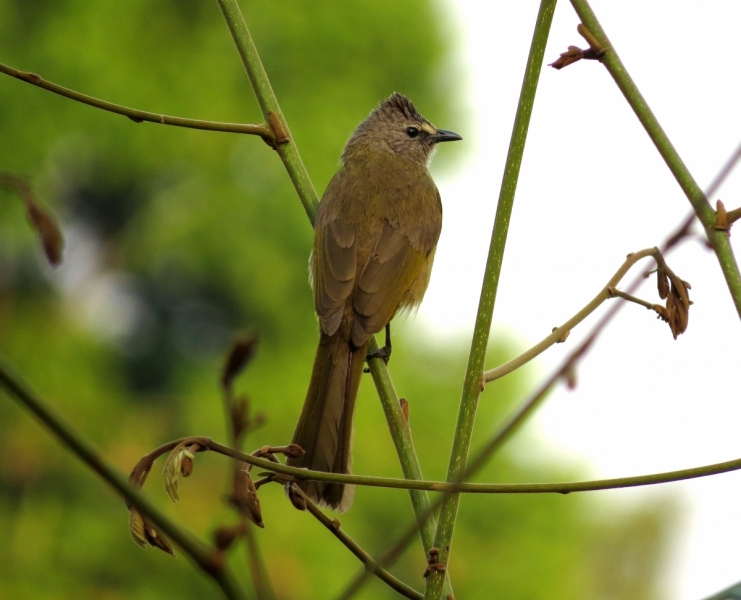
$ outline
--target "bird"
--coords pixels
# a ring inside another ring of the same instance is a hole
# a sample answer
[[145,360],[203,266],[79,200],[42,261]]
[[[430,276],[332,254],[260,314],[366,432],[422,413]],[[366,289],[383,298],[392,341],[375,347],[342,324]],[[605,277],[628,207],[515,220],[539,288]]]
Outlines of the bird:
[[[310,272],[320,336],[307,395],[292,440],[304,450],[304,454],[286,459],[290,466],[325,472],[349,474],[351,470],[352,425],[355,402],[366,358],[369,339],[386,328],[387,344],[369,357],[387,360],[390,353],[389,321],[399,312],[416,308],[421,302],[427,287],[442,223],[442,206],[439,192],[427,168],[438,143],[463,139],[457,133],[437,128],[419,113],[407,96],[395,92],[379,104],[351,135],[341,156],[341,167],[330,181],[319,203],[315,220]],[[344,513],[352,503],[355,489],[353,485],[313,481],[302,481],[297,484],[308,498],[320,506]]]

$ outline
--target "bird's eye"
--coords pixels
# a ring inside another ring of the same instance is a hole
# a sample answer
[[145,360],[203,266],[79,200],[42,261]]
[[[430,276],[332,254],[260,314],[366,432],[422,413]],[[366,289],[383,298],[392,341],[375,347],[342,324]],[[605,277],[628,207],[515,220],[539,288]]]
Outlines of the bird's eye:
[[409,127],[405,129],[407,134],[410,138],[415,138],[419,134],[419,130],[417,128],[413,127]]

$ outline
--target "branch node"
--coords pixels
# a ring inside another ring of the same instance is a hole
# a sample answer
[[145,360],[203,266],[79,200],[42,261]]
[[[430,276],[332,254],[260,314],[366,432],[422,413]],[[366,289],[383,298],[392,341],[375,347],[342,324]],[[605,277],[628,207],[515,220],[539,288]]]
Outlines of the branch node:
[[439,548],[434,547],[429,550],[428,562],[427,566],[423,574],[423,577],[426,578],[434,571],[444,572],[447,566],[439,561]]
[[275,149],[279,145],[289,143],[290,139],[279,117],[276,112],[270,110],[268,113],[268,124],[275,137],[271,142],[265,141]]
[[559,70],[582,59],[591,60],[597,60],[601,61],[607,50],[583,24],[579,24],[577,28],[578,33],[588,42],[590,48],[583,50],[576,46],[569,46],[566,52],[561,53],[558,59],[548,65]]

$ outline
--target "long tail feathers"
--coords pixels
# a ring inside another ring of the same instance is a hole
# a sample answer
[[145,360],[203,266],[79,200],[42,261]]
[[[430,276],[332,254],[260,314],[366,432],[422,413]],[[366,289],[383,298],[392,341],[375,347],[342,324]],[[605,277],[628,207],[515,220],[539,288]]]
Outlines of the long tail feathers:
[[[367,344],[355,349],[339,332],[332,337],[322,334],[317,350],[309,390],[292,441],[304,449],[305,455],[299,458],[288,458],[287,465],[313,470],[347,474],[351,472],[351,447],[353,412],[365,358]],[[318,504],[342,512],[348,509],[352,503],[354,495],[354,486],[314,481],[308,481],[298,484],[308,497]]]

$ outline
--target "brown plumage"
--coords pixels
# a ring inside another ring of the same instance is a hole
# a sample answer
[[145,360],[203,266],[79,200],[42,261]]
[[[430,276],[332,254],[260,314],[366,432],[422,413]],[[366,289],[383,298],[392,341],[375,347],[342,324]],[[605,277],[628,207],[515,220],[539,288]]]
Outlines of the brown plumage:
[[[427,287],[442,220],[442,208],[438,191],[426,167],[438,142],[462,139],[457,134],[438,129],[418,113],[407,97],[397,93],[385,100],[358,127],[349,140],[342,155],[343,165],[330,182],[318,207],[311,266],[316,311],[320,322],[320,338],[307,397],[293,438],[306,452],[301,458],[288,458],[288,464],[313,470],[341,473],[351,473],[350,449],[354,406],[370,337],[384,328],[398,311],[415,307],[420,303]],[[319,482],[304,482],[299,485],[313,501],[340,511],[348,509],[353,500],[354,486]]]

